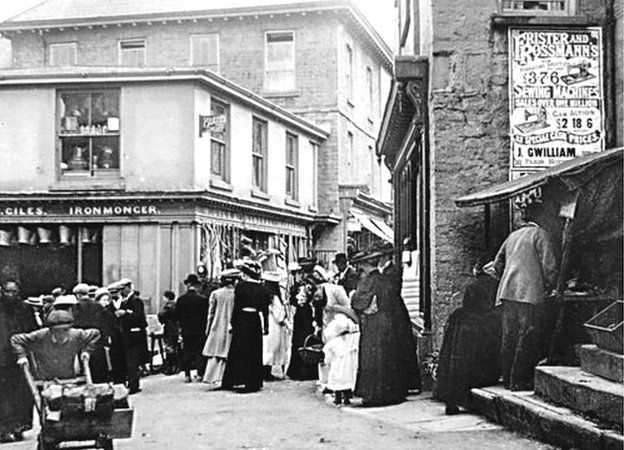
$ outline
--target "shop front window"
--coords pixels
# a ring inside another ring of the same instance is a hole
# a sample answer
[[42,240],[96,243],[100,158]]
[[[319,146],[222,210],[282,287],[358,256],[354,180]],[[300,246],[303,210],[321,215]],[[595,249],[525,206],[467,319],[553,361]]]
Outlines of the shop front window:
[[98,91],[86,91],[60,92],[58,96],[58,115],[59,119],[58,130],[58,139],[60,150],[60,167],[62,175],[104,176],[109,175],[118,175],[119,171],[120,153],[119,136],[120,130],[119,107],[119,90],[100,90]]

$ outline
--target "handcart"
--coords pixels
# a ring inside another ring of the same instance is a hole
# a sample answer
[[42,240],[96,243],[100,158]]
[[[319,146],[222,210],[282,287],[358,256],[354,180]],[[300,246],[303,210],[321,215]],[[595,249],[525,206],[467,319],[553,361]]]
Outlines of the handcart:
[[[44,388],[53,385],[70,386],[93,385],[87,360],[82,360],[85,376],[69,380],[40,381],[35,380],[27,364],[22,366],[25,378],[33,396],[40,419],[41,429],[38,437],[37,446],[38,450],[58,449],[61,443],[80,443],[80,445],[70,447],[75,449],[98,448],[113,450],[113,439],[131,438],[134,410],[129,406],[127,392],[123,386],[114,386],[115,392],[112,414],[104,415],[88,412],[64,417],[59,411],[53,411],[41,394]],[[83,444],[86,441],[93,441],[90,445]]]

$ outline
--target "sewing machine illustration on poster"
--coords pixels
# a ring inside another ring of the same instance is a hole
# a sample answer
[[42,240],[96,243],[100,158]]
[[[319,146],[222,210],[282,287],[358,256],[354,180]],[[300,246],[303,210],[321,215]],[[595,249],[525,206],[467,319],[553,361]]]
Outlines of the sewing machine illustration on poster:
[[536,110],[525,109],[524,114],[524,122],[516,125],[516,128],[522,133],[528,133],[543,129],[549,127],[549,125],[546,119],[547,117],[546,108],[542,107]]
[[588,69],[592,66],[590,62],[581,62],[583,63],[573,64],[568,67],[568,74],[561,76],[561,80],[567,85],[571,85],[575,84],[594,78],[595,76],[594,74],[590,73]]

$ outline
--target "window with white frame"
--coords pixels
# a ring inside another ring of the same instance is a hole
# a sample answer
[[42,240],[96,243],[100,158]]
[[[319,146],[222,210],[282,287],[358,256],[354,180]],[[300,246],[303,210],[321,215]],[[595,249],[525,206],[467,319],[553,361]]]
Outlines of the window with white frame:
[[127,67],[143,67],[146,63],[146,44],[144,39],[135,39],[131,40],[119,41],[119,65]]
[[353,48],[349,45],[346,46],[347,56],[347,68],[346,72],[347,92],[347,99],[352,102],[353,100],[354,87],[353,70],[354,61]]
[[286,196],[295,200],[298,198],[298,136],[288,132],[286,134],[286,162],[285,166],[286,172]]
[[295,77],[295,33],[291,31],[275,31],[265,33],[265,69],[264,90],[271,92],[281,92],[294,90],[296,86]]
[[77,57],[77,43],[56,43],[54,44],[49,44],[48,49],[48,65],[53,66],[71,66],[76,65]]
[[317,207],[318,201],[318,168],[319,148],[319,144],[315,142],[310,142],[312,153],[312,205]]
[[254,117],[252,121],[252,187],[263,192],[267,192],[267,135],[267,122],[258,118]]
[[211,174],[212,178],[218,179],[229,183],[230,167],[229,142],[229,110],[228,105],[211,97],[211,114],[215,119],[224,117],[224,120],[215,120],[216,123],[223,124],[210,130]]
[[57,113],[58,121],[57,133],[61,174],[68,176],[76,175],[89,176],[96,176],[117,175],[119,171],[120,155],[119,90],[113,89],[96,90],[64,90],[58,92],[58,109]]
[[192,35],[190,38],[190,64],[193,66],[202,66],[216,72],[219,72],[219,34],[215,33],[210,34],[198,35]]
[[371,67],[366,67],[366,93],[368,101],[368,117],[372,120],[374,113],[374,100],[373,77],[373,73]]
[[501,14],[523,14],[556,15],[573,15],[576,10],[576,0],[499,0]]

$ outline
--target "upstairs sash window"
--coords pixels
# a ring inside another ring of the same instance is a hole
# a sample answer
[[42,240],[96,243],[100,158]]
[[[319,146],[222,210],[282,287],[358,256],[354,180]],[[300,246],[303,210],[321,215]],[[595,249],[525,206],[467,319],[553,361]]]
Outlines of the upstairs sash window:
[[257,118],[253,118],[252,131],[252,182],[253,188],[257,189],[263,192],[267,192],[267,122]]
[[191,36],[191,47],[190,64],[193,66],[200,66],[208,68],[210,70],[217,72],[219,71],[219,35],[215,33],[216,34],[198,35]]
[[146,46],[144,40],[129,40],[119,42],[119,65],[127,67],[143,67],[146,63]]
[[76,65],[77,55],[77,43],[57,43],[48,45],[48,65],[53,66],[71,66]]
[[265,80],[264,87],[266,91],[274,92],[285,91],[293,91],[295,88],[295,57],[294,32],[287,31],[285,32],[268,32],[265,36]]

